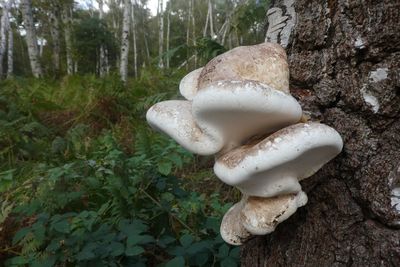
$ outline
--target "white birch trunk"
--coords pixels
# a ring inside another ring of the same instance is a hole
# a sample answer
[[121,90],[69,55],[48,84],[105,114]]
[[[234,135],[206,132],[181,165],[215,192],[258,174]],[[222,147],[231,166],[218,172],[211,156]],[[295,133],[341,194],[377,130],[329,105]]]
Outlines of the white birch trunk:
[[[170,2],[169,8],[167,14],[167,28],[166,45],[166,51],[169,51],[170,43],[170,16],[171,8],[171,4]],[[166,61],[166,68],[169,69],[170,67],[170,56],[167,56]]]
[[21,0],[21,7],[26,34],[26,40],[28,48],[28,52],[32,71],[33,75],[38,78],[42,76],[42,70],[39,59],[39,55],[38,46],[35,28],[33,20],[31,0]]
[[121,79],[123,82],[127,82],[128,68],[128,63],[129,45],[129,41],[130,19],[130,0],[124,0],[123,24],[122,33],[121,44],[120,65],[120,73]]
[[1,1],[2,11],[1,21],[0,28],[0,79],[3,75],[3,65],[4,57],[6,52],[7,36],[8,24],[9,26],[8,7],[9,3],[5,3],[5,1]]
[[72,13],[70,4],[67,3],[63,5],[62,12],[62,18],[64,26],[64,33],[66,49],[67,67],[67,74],[71,76],[74,72],[74,65],[72,53]]
[[[191,9],[192,1],[190,0],[189,2],[187,24],[186,41],[186,45],[189,50],[190,41],[190,29],[191,15],[192,7]],[[188,63],[190,58],[189,57],[189,51],[187,53],[187,58],[186,62]],[[186,64],[186,68],[188,71],[189,65],[189,64]]]
[[13,75],[13,53],[14,47],[13,32],[10,24],[9,23],[8,37],[8,41],[7,60],[7,78],[11,78]]
[[[196,44],[197,46],[196,39],[196,27],[194,12],[195,7],[194,4],[194,0],[191,0],[192,4],[191,3],[192,9],[191,14],[192,20],[192,24],[193,32],[192,30],[193,45],[195,48],[196,50]],[[195,49],[195,53],[194,62],[195,68],[197,68],[197,52]]]
[[208,2],[208,5],[206,19],[205,25],[203,31],[203,37],[206,37],[207,35],[207,30],[209,21],[210,9],[210,5]]
[[131,16],[132,20],[132,32],[133,40],[134,64],[134,76],[137,77],[138,75],[137,55],[137,48],[136,31],[136,23],[134,11],[135,6],[136,5],[132,4]]
[[163,8],[163,0],[158,0],[159,8],[159,62],[158,64],[159,68],[163,68],[164,67],[163,58],[162,59],[163,53],[164,33],[164,20],[163,13],[164,15]]
[[210,20],[210,31],[211,39],[215,39],[214,25],[213,22],[213,7],[211,1],[211,0],[208,1],[208,2],[210,13],[209,12]]
[[[100,77],[104,77],[107,73],[107,69],[108,69],[107,65],[107,61],[106,56],[107,56],[106,49],[103,44],[102,46],[101,44],[99,55],[99,73]],[[97,0],[99,7],[99,19],[101,20],[104,18],[103,1],[104,0]]]
[[51,10],[49,15],[50,23],[50,30],[52,41],[53,49],[52,53],[52,57],[54,68],[55,73],[59,75],[60,67],[60,33],[59,10],[59,5],[53,4],[51,4]]

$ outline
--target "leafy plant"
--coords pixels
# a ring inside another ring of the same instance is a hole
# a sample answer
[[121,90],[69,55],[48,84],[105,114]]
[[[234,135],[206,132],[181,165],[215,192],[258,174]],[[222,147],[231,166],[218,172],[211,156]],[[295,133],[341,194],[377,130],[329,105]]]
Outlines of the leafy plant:
[[[15,81],[9,84],[10,91],[0,93],[5,104],[1,109],[2,128],[0,142],[7,144],[9,148],[2,156],[0,167],[0,189],[6,198],[1,205],[0,227],[13,234],[12,240],[1,240],[0,252],[9,255],[6,266],[183,266],[236,266],[238,258],[238,249],[227,246],[218,234],[221,217],[232,204],[221,202],[221,192],[211,191],[204,192],[190,191],[196,181],[180,179],[181,174],[189,175],[200,181],[211,174],[201,169],[192,169],[195,158],[172,140],[152,131],[144,121],[144,113],[149,105],[173,94],[180,78],[160,80],[156,83],[150,77],[158,74],[150,71],[139,80],[130,82],[139,88],[133,92],[118,89],[119,85],[112,80],[72,77],[61,82],[63,92],[58,92],[48,84],[40,102],[52,103],[42,109],[31,100],[37,97],[35,82],[25,89],[23,81]],[[73,123],[64,124],[50,123],[61,115],[70,114]],[[107,122],[100,131],[92,121],[96,113],[96,122],[105,117]],[[97,106],[105,99],[113,99],[112,109]],[[17,231],[2,222],[11,217],[16,223]],[[55,95],[68,95],[72,101],[66,104]],[[132,135],[129,141],[124,140],[126,131]],[[159,88],[172,88],[162,94]],[[79,101],[79,97],[89,102],[84,105]],[[131,142],[130,149],[126,150],[127,142]],[[47,116],[41,116],[44,109]],[[107,86],[114,90],[109,93]],[[56,107],[49,111],[48,106]],[[27,146],[35,148],[27,150]]]

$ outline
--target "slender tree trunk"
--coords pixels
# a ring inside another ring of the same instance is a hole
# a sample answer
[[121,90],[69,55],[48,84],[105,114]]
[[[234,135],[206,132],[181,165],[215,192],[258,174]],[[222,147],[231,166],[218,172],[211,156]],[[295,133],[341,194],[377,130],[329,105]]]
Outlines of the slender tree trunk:
[[56,75],[58,75],[60,71],[60,29],[59,14],[60,6],[51,1],[51,9],[49,14],[50,24],[50,31],[52,39],[52,49],[53,47],[52,55],[53,65]]
[[[196,39],[196,26],[194,12],[195,7],[194,4],[195,4],[194,0],[190,0],[192,1],[191,7],[192,7],[191,15],[192,19],[192,24],[193,32],[192,30],[193,44],[194,48],[196,49],[197,44]],[[197,52],[195,49],[194,60],[194,68],[197,68]]]
[[38,42],[37,41],[36,32],[33,20],[31,0],[21,0],[21,8],[23,17],[24,25],[26,32],[26,40],[28,48],[28,52],[32,71],[33,75],[38,78],[42,76],[42,70],[39,58]]
[[11,27],[11,25],[9,25],[8,36],[8,40],[7,59],[7,78],[11,78],[13,75],[13,60],[14,42],[14,38],[13,31]]
[[[187,48],[189,48],[190,44],[190,28],[191,22],[192,2],[193,1],[189,0],[188,13],[187,23],[186,40],[186,44]],[[186,62],[189,63],[189,49],[188,49],[187,54],[187,58]],[[189,68],[189,64],[186,64],[186,69],[188,70]]]
[[158,64],[159,68],[163,68],[164,67],[163,58],[162,59],[163,55],[164,37],[164,19],[163,4],[163,0],[158,0],[159,10],[159,62]]
[[67,67],[67,74],[71,76],[74,72],[74,65],[72,51],[72,4],[68,2],[63,4],[62,13],[62,18],[64,26],[64,33],[66,49]]
[[122,34],[121,41],[120,65],[120,72],[121,80],[125,82],[127,81],[128,71],[128,65],[129,45],[129,41],[130,19],[130,8],[131,10],[130,3],[131,5],[130,0],[124,0],[123,22]]
[[[166,45],[166,51],[169,51],[170,47],[170,21],[171,5],[171,1],[167,12],[167,28]],[[166,61],[166,68],[169,69],[170,67],[170,56],[167,56]]]
[[[107,73],[107,69],[108,69],[107,65],[107,61],[106,56],[107,56],[106,49],[103,44],[100,46],[99,57],[99,73],[100,77],[104,77]],[[104,16],[103,3],[104,5],[103,0],[97,0],[99,7],[99,19],[102,20],[103,20]]]
[[301,182],[308,195],[308,204],[283,223],[271,234],[252,239],[242,247],[242,266],[392,266],[400,266],[400,85],[400,1],[295,0],[275,0],[269,10],[267,41],[278,42],[287,50],[290,69],[291,92],[301,103],[304,111],[315,121],[320,121],[333,127],[340,133],[344,141],[343,153],[313,176]]
[[206,19],[205,25],[203,31],[203,37],[206,37],[207,36],[208,22],[209,24],[210,9],[211,5],[210,4],[210,0],[208,0],[208,4]]
[[134,11],[135,11],[135,6],[136,5],[132,4],[131,16],[132,20],[132,32],[133,40],[134,64],[134,74],[136,78],[138,75],[137,55],[137,48],[136,31],[136,23]]
[[0,27],[0,79],[3,75],[3,69],[4,57],[6,52],[7,38],[7,33],[9,26],[9,14],[10,2],[0,1],[2,8],[2,13]]
[[209,11],[210,31],[210,35],[212,39],[215,39],[214,25],[213,20],[213,6],[211,0],[209,0],[208,3],[209,8],[208,6],[210,13]]

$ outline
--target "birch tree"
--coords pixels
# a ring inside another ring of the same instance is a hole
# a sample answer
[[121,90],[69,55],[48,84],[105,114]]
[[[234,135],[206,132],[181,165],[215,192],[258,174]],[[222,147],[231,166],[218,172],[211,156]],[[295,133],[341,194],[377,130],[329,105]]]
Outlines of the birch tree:
[[0,78],[3,74],[3,66],[4,56],[6,52],[7,38],[7,32],[9,28],[9,15],[10,1],[5,2],[4,0],[0,2],[2,7],[2,12],[0,28]]
[[163,60],[162,58],[163,54],[164,36],[164,19],[163,4],[163,0],[158,0],[158,4],[159,22],[159,62],[158,64],[159,68],[163,68],[164,66]]
[[13,74],[13,63],[14,57],[13,59],[14,44],[14,40],[13,31],[11,27],[11,24],[9,24],[8,34],[8,38],[7,57],[7,78],[11,78]]
[[[168,6],[167,15],[167,28],[166,45],[166,51],[169,51],[170,45],[170,24],[171,2],[170,2]],[[166,68],[169,69],[170,65],[170,56],[167,56],[166,61]]]
[[[72,75],[74,73],[74,66],[72,48],[72,8],[73,2],[67,1],[62,6],[62,18],[64,29],[64,34],[66,50],[67,66],[67,71],[68,75]],[[76,67],[75,67],[76,70],[78,68]]]
[[38,78],[42,76],[42,70],[39,59],[39,54],[38,45],[35,27],[33,20],[32,9],[32,5],[31,0],[21,0],[21,8],[23,19],[24,25],[26,32],[26,40],[28,48],[28,53],[32,72],[34,76]]
[[[99,71],[100,77],[104,77],[107,72],[108,68],[107,51],[106,46],[105,48],[103,44],[100,48],[99,55]],[[104,6],[103,0],[97,0],[99,8],[99,19],[102,20],[103,20],[104,16],[103,4]]]
[[49,18],[50,22],[50,30],[52,41],[52,50],[53,48],[52,54],[53,66],[56,74],[59,74],[60,68],[60,29],[59,12],[60,6],[55,3],[57,2],[51,1],[50,4]]
[[120,76],[122,81],[125,82],[127,81],[128,69],[129,42],[130,20],[130,12],[131,8],[130,7],[131,5],[130,0],[124,0],[123,22],[122,32],[121,43],[120,64]]
[[131,16],[132,22],[132,30],[133,44],[134,62],[134,74],[136,78],[138,74],[137,55],[138,57],[137,46],[137,42],[136,37],[137,39],[136,32],[136,26],[135,9],[136,4],[132,4]]

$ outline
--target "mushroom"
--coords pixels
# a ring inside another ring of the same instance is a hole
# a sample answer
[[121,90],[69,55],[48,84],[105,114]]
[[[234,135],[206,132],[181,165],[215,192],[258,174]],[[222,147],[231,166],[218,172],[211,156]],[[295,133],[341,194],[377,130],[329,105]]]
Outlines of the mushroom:
[[193,100],[193,99],[197,92],[198,86],[198,80],[203,68],[200,68],[193,71],[188,74],[183,78],[182,79],[179,85],[179,90],[182,96],[186,98],[188,100]]
[[292,215],[297,209],[307,203],[307,196],[302,190],[299,181],[312,175],[341,151],[343,144],[341,137],[333,128],[319,123],[307,122],[297,101],[289,93],[289,71],[285,52],[278,44],[264,43],[259,45],[236,48],[216,57],[202,68],[192,71],[183,78],[178,88],[186,100],[173,100],[157,103],[148,110],[146,117],[152,127],[167,134],[189,151],[202,155],[217,155],[214,172],[223,182],[236,187],[244,194],[242,200],[230,208],[223,218],[220,230],[222,238],[228,243],[239,246],[252,235],[263,235],[274,231],[277,225]]
[[247,231],[242,222],[243,222],[241,213],[244,205],[247,200],[247,196],[243,196],[241,201],[235,204],[227,211],[223,217],[221,224],[220,231],[221,236],[224,241],[232,245],[240,245],[250,237],[251,233]]
[[198,89],[199,91],[218,81],[227,80],[235,81],[242,80],[249,80],[256,81],[268,85],[277,90],[290,94],[289,89],[289,72],[285,50],[279,44],[273,43],[263,43],[258,45],[237,47],[212,59],[202,70],[198,82]]
[[246,145],[230,151],[219,158],[214,165],[214,172],[223,182],[236,187],[244,194],[252,196],[265,197],[272,197],[285,194],[295,194],[301,191],[300,181],[312,175],[316,172],[326,163],[339,154],[343,146],[343,142],[339,134],[332,128],[323,124],[314,122],[308,123],[300,123],[283,128],[254,145]]
[[302,190],[296,194],[280,195],[275,197],[267,198],[256,197],[243,195],[241,201],[235,204],[227,211],[222,220],[220,231],[222,237],[224,241],[232,245],[240,245],[251,237],[251,235],[264,235],[273,232],[278,224],[291,216],[296,211],[298,207],[304,206],[307,202],[307,196]]
[[278,224],[285,220],[295,213],[298,207],[304,206],[308,200],[307,196],[302,190],[296,194],[281,195],[269,198],[253,197],[248,197],[243,206],[240,212],[241,216],[242,225],[247,231],[253,235],[264,235],[273,232]]
[[299,121],[302,114],[301,108],[297,101],[290,95],[274,89],[269,86],[259,82],[247,81],[221,81],[211,84],[196,93],[192,101],[182,100],[165,101],[156,104],[149,109],[146,116],[147,120],[152,127],[164,132],[188,150],[196,154],[205,155],[216,154],[222,150],[227,151],[240,145],[254,135],[267,134]]

